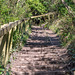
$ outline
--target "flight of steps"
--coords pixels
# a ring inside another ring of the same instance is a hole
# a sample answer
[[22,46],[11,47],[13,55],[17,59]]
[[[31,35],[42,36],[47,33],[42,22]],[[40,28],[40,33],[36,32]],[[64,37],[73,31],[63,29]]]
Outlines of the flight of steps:
[[59,37],[51,31],[49,30],[45,30],[38,26],[33,26],[32,31],[31,35],[30,33],[30,38],[28,40],[26,46],[25,44],[25,48],[24,46],[21,51],[17,52],[14,53],[11,57],[11,59],[14,57],[12,56],[16,57],[15,60],[12,60],[11,61],[12,69],[11,67],[12,75],[71,75],[67,73],[70,71],[67,68],[67,63],[63,63],[66,62],[68,62],[69,56],[68,58],[67,50],[60,47],[60,44]]

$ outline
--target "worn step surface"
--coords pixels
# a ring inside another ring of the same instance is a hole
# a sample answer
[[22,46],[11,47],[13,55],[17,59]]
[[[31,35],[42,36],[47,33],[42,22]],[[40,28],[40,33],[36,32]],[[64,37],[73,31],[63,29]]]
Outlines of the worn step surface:
[[11,59],[14,57],[17,57],[14,60],[11,60],[11,67],[12,65],[11,72],[12,70],[12,75],[66,75],[67,70],[68,71],[66,67],[68,65],[62,61],[66,61],[64,62],[68,61],[68,57],[67,50],[60,47],[60,44],[59,37],[50,30],[44,29],[42,27],[38,26],[33,26],[32,29],[32,33],[30,34],[30,38],[28,40],[26,46],[25,44],[25,48],[24,46],[21,51],[17,52],[14,53],[11,57]]

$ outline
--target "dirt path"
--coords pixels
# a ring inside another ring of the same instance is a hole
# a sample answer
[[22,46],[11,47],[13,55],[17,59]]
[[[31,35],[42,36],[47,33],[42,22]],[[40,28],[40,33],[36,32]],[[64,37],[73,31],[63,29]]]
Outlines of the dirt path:
[[59,37],[51,31],[46,29],[41,28],[43,27],[37,26],[33,26],[32,29],[32,34],[31,32],[30,37],[27,42],[27,43],[23,49],[17,53],[13,55],[16,56],[16,59],[11,61],[12,69],[11,67],[12,73],[12,75],[66,75],[65,73],[67,70],[66,65],[68,64],[64,64],[63,60],[64,61],[67,61],[68,60],[68,56],[66,50],[67,52],[67,50],[60,47]]

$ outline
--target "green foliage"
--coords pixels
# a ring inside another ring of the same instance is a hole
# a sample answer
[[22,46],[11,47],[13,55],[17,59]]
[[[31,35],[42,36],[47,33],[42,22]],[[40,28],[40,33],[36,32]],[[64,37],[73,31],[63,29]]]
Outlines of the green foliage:
[[44,6],[46,7],[46,11],[49,12],[50,10],[51,1],[49,0],[39,0],[43,5]]
[[0,0],[0,25],[2,25],[6,23],[8,23],[12,21],[18,20],[23,18],[32,16],[33,15],[39,15],[45,13],[47,13],[49,9],[48,10],[50,3],[49,5],[50,0],[49,2],[47,1],[43,1],[43,2],[39,0]]
[[0,75],[2,75],[3,74],[5,70],[4,66],[0,65]]
[[0,75],[4,74],[4,70],[5,71],[4,65],[2,65],[2,58],[4,57],[0,56]]
[[[22,30],[17,27],[16,31],[14,31],[14,33],[13,33],[13,48],[15,48],[20,50],[24,44],[24,46],[29,36],[29,34],[31,30],[31,28],[29,28],[29,26],[28,27],[29,23],[27,22],[26,24],[25,23],[23,23],[23,27],[22,27]],[[25,29],[27,29],[25,30]],[[27,30],[27,31],[26,31]]]
[[64,16],[68,14],[68,11],[62,3],[59,3],[58,6],[58,11],[60,15]]
[[27,0],[27,4],[28,3],[32,13],[32,15],[39,15],[44,13],[48,13],[46,11],[45,5],[44,7],[43,4],[38,0]]
[[0,25],[2,25],[6,23],[8,23],[12,21],[19,20],[17,19],[22,19],[22,18],[31,16],[30,12],[29,14],[30,9],[28,4],[27,4],[25,0],[19,0],[21,1],[15,0],[11,1],[13,0],[0,0]]
[[20,44],[21,36],[21,34],[16,30],[13,35],[13,47],[14,47],[18,48]]
[[28,34],[24,34],[24,36],[23,34],[21,39],[23,44],[25,44],[29,36]]
[[68,5],[68,7],[69,5],[74,12],[75,10],[75,3],[74,5],[73,0],[65,0],[65,1]]
[[5,69],[4,65],[0,64],[0,75],[10,75],[9,71],[6,71],[6,67]]

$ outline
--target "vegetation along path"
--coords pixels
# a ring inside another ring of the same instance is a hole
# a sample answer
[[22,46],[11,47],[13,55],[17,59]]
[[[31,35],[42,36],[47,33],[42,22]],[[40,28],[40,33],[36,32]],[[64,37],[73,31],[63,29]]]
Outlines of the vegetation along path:
[[47,29],[39,26],[33,26],[32,29],[32,33],[31,33],[26,45],[25,44],[25,48],[24,46],[21,51],[18,52],[13,54],[13,56],[17,57],[16,58],[15,60],[11,60],[11,66],[12,64],[11,72],[12,70],[12,75],[67,75],[66,72],[68,71],[67,66],[68,65],[64,62],[68,61],[68,58],[67,49],[65,49],[61,48],[59,38],[57,35],[50,30]]

